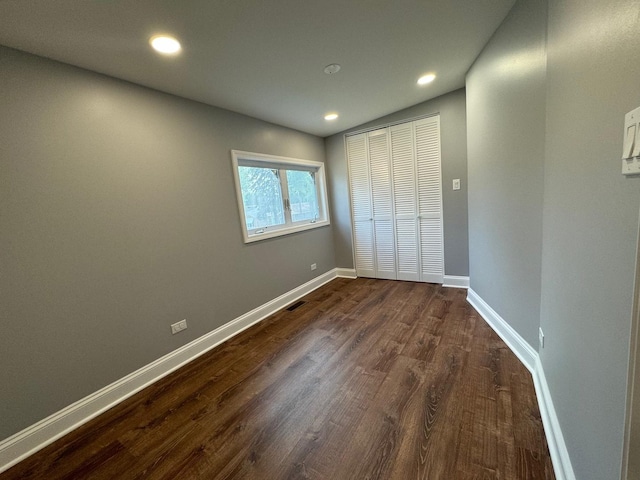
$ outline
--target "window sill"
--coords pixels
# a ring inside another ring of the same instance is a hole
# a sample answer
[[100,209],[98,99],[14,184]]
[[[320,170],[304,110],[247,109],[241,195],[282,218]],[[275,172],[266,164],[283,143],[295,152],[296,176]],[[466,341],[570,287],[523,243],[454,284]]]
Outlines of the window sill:
[[271,238],[273,238],[290,234],[313,229],[325,226],[330,225],[330,220],[325,220],[323,221],[318,221],[314,223],[309,223],[276,229],[265,229],[264,233],[244,235],[244,243],[250,243]]

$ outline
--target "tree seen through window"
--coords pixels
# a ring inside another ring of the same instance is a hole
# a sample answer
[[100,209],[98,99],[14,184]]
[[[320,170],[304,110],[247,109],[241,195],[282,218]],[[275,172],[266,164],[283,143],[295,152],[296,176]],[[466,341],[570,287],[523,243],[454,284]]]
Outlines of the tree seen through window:
[[278,169],[243,166],[238,167],[247,228],[251,229],[285,224],[284,208]]
[[291,170],[287,170],[287,180],[292,220],[294,222],[306,220],[316,220],[319,214],[318,209],[315,179],[314,172]]

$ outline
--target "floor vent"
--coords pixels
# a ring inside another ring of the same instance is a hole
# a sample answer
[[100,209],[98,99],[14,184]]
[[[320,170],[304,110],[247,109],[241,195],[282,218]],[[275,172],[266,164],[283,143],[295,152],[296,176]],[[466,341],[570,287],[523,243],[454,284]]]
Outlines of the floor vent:
[[307,302],[303,301],[298,301],[289,306],[286,310],[288,311],[292,311],[305,304]]

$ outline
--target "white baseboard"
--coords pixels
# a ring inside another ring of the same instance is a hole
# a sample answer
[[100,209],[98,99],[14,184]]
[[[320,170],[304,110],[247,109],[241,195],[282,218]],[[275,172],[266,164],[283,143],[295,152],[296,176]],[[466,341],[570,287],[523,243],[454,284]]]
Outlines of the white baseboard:
[[501,338],[532,374],[534,386],[551,458],[553,464],[556,480],[575,480],[575,476],[559,422],[555,410],[542,365],[537,352],[518,333],[474,291],[469,287],[467,300]]
[[533,375],[535,390],[546,435],[548,445],[557,480],[576,480],[569,455],[559,423],[545,376],[543,367],[538,356],[536,356],[536,367]]
[[443,282],[443,287],[460,288],[466,288],[468,289],[470,285],[470,281],[468,276],[460,276],[444,275]]
[[58,439],[184,365],[300,298],[332,280],[346,269],[333,269],[241,316],[175,350],[134,372],[25,429],[0,442],[0,473],[40,450]]
[[537,356],[537,352],[496,312],[472,289],[468,289],[467,300],[511,349],[530,372],[533,374],[535,367],[535,361]]
[[336,275],[337,277],[354,279],[357,278],[356,270],[355,269],[345,268],[337,268],[336,271]]

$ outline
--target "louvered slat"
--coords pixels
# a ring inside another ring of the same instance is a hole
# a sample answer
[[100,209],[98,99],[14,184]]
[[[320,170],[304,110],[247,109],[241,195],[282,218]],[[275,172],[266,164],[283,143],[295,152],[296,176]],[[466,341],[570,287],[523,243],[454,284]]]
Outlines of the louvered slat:
[[363,277],[375,277],[374,241],[370,189],[370,173],[367,154],[366,135],[362,134],[355,136],[347,137],[347,153],[349,164],[351,195],[351,202],[353,215],[355,266],[357,275]]
[[387,129],[381,131],[371,132],[368,139],[369,143],[369,157],[371,176],[371,188],[373,203],[373,210],[374,216],[390,216],[392,212],[391,181]]
[[347,137],[347,149],[349,162],[351,193],[351,201],[354,217],[368,220],[372,215],[370,192],[369,168],[368,164],[366,148],[366,139],[364,134],[356,136]]
[[422,218],[420,222],[421,250],[421,260],[422,258],[421,273],[424,281],[437,282],[442,282],[442,276],[444,275],[441,248],[441,239],[442,237],[440,220],[436,218]]
[[392,203],[391,172],[389,153],[389,135],[388,128],[368,133],[368,148],[371,177],[371,190],[372,194],[376,261],[376,278],[396,279],[395,244],[392,216]]
[[415,122],[416,154],[417,169],[419,181],[419,211],[421,215],[428,214],[441,214],[441,174],[439,117],[431,117],[426,119]]
[[396,265],[395,258],[396,254],[395,250],[393,225],[392,220],[374,220],[375,229],[376,273],[376,278],[391,279],[396,279]]
[[415,161],[413,134],[412,123],[395,126],[391,128],[391,141],[393,178],[395,210],[395,215],[415,215],[416,211],[416,194]]
[[416,175],[413,123],[406,123],[390,127],[392,168],[395,216],[395,230],[397,258],[397,280],[418,281],[420,278],[419,269],[418,240],[416,220],[417,203],[416,194]]
[[397,280],[420,281],[420,273],[418,267],[419,262],[418,253],[418,246],[416,224],[416,219],[396,219],[396,239],[398,264],[397,269]]
[[419,222],[421,270],[420,272],[422,281],[442,283],[444,274],[444,261],[442,215],[441,159],[439,117],[432,117],[415,122],[416,157],[418,176],[418,207],[420,218]]
[[355,249],[356,271],[358,276],[369,277],[374,277],[375,268],[374,259],[372,221],[361,221],[354,224]]

